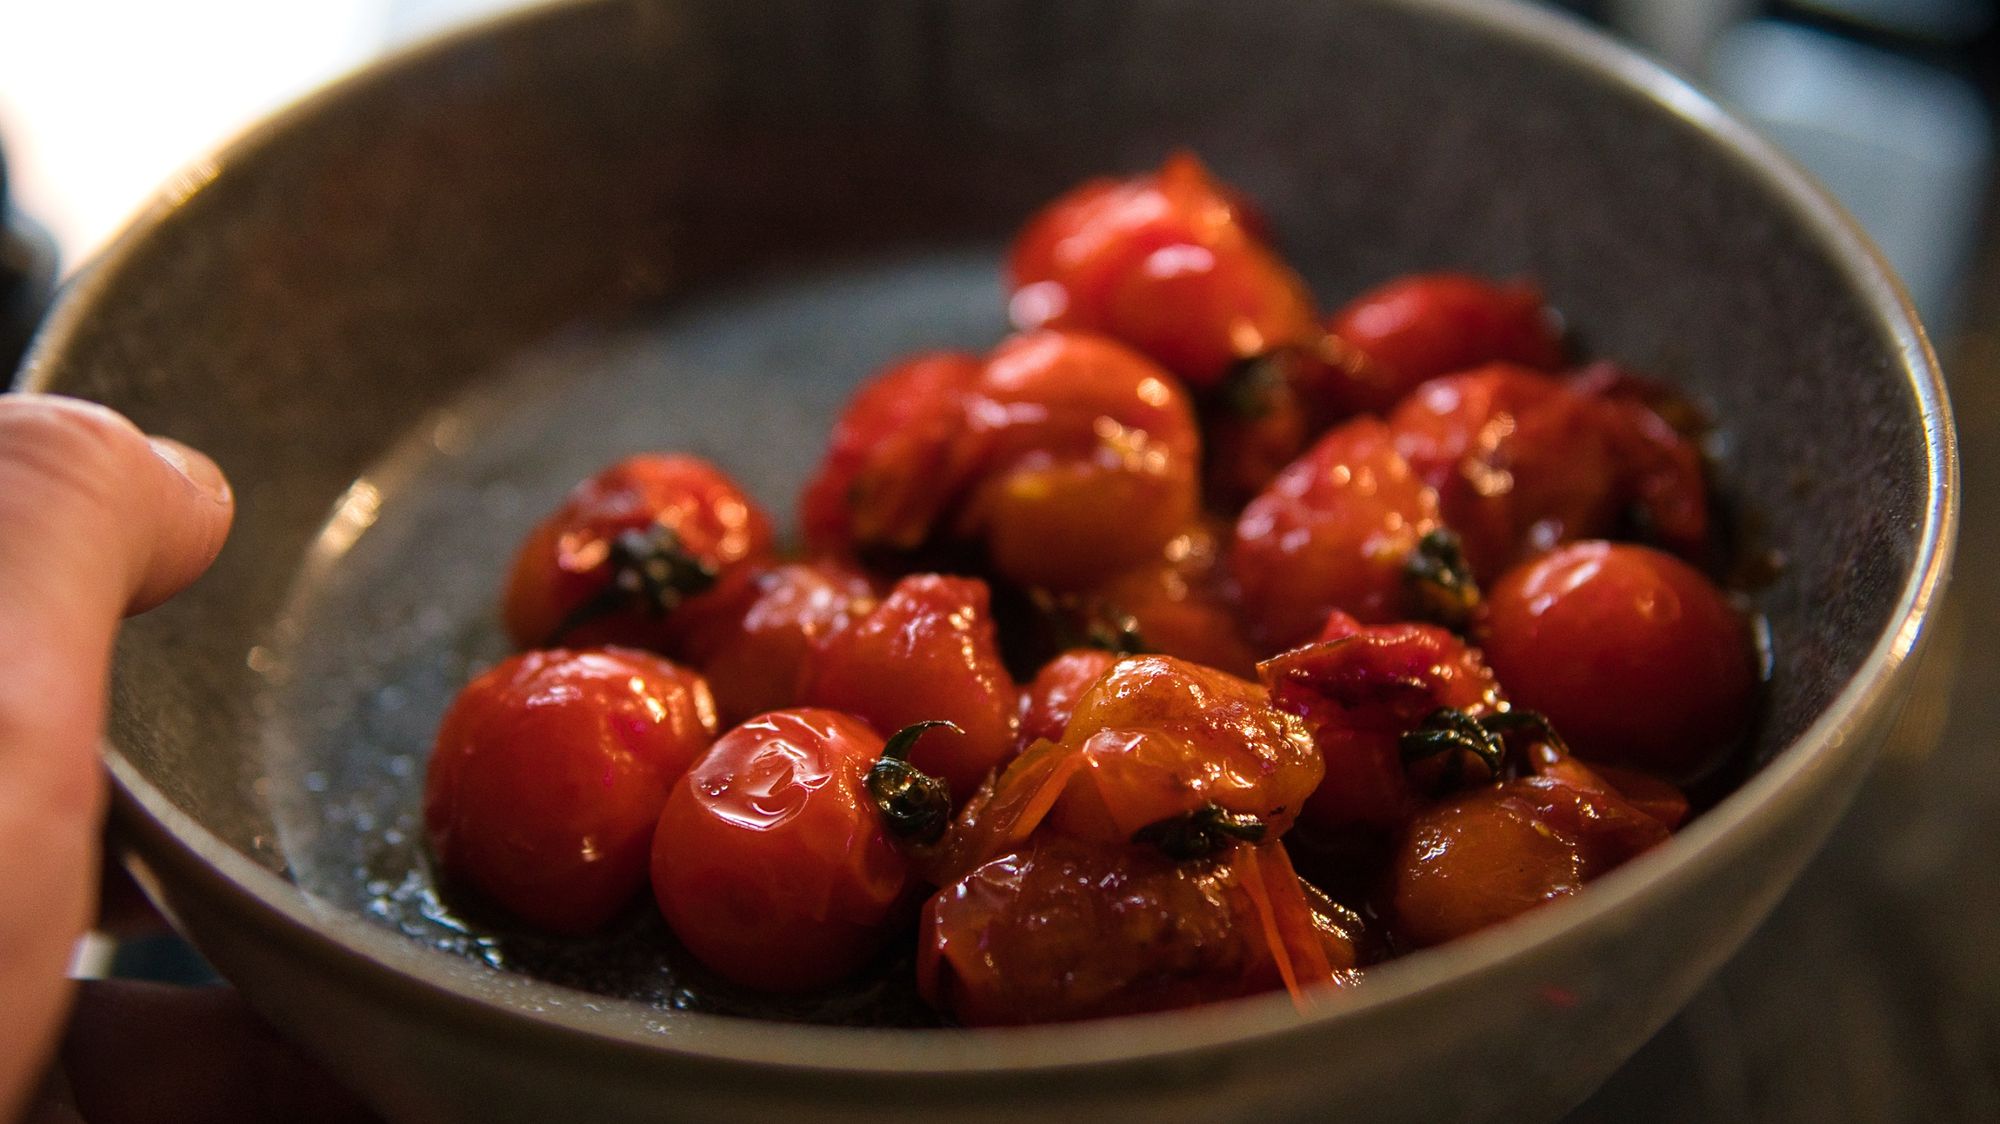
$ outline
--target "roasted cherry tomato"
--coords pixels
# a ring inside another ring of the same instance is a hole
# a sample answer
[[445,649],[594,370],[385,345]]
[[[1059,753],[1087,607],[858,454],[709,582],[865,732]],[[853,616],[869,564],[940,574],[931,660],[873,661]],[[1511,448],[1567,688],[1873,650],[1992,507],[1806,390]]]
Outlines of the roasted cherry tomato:
[[1576,894],[1584,884],[1670,836],[1669,828],[1603,783],[1578,784],[1563,776],[1535,775],[1469,790],[1420,813],[1411,823],[1390,869],[1389,909],[1398,937],[1417,947],[1433,945],[1503,921],[1544,902]]
[[1099,842],[1145,841],[1176,858],[1196,858],[1235,842],[1275,839],[1286,831],[1323,774],[1320,758],[1300,720],[1271,707],[1264,688],[1218,671],[1163,656],[1140,656],[1119,661],[1079,698],[1061,740],[1035,742],[965,809],[946,846],[961,871],[1013,847],[1039,829]]
[[1009,260],[1014,323],[1024,330],[1046,327],[1078,329],[1110,335],[1143,352],[1195,387],[1215,386],[1236,362],[1280,347],[1310,345],[1319,334],[1307,288],[1267,245],[1237,197],[1217,183],[1191,154],[1171,156],[1157,173],[1124,181],[1092,180],[1057,200],[1029,221],[1016,241]]
[[1267,652],[1287,648],[1319,632],[1331,611],[1339,609],[1369,623],[1404,617],[1408,566],[1420,539],[1438,527],[1437,494],[1393,447],[1389,427],[1366,416],[1346,423],[1329,432],[1245,508],[1237,522],[1229,563],[1250,638]]
[[964,399],[980,373],[981,362],[973,356],[941,352],[921,355],[899,363],[865,384],[850,401],[834,427],[824,459],[801,497],[802,526],[809,545],[823,552],[847,553],[870,550],[910,551],[930,539],[948,505],[968,483],[976,456],[968,437]]
[[1085,634],[1104,635],[1129,654],[1145,652],[1172,656],[1247,678],[1255,675],[1255,655],[1239,629],[1234,611],[1223,591],[1223,572],[1219,534],[1225,542],[1228,531],[1197,522],[1171,539],[1158,560],[1112,578],[1077,598],[1087,622]]
[[831,553],[910,553],[925,547],[977,546],[997,574],[1021,585],[1076,590],[1148,561],[1191,519],[1198,504],[1198,430],[1185,392],[1150,360],[1104,337],[1048,330],[1005,340],[983,364],[955,355],[930,355],[895,368],[861,391],[836,428],[833,445],[806,493],[804,518],[810,543]]
[[1706,548],[1709,531],[1705,482],[1698,452],[1663,419],[1635,398],[1603,394],[1516,366],[1496,365],[1428,382],[1411,394],[1390,418],[1396,446],[1420,477],[1437,489],[1444,520],[1460,535],[1475,574],[1488,581],[1517,560],[1534,557],[1568,541],[1604,536],[1629,528],[1675,551],[1697,555]]
[[[651,881],[660,907],[673,933],[705,966],[740,986],[784,994],[828,987],[853,975],[875,955],[911,906],[911,868],[883,806],[884,792],[869,778],[885,754],[884,739],[859,718],[824,709],[791,709],[764,714],[728,731],[696,762],[666,800],[652,843]],[[940,797],[937,824],[945,814]]]
[[748,579],[747,567],[769,556],[773,540],[769,519],[726,475],[702,459],[683,455],[640,454],[615,463],[573,490],[562,505],[531,532],[514,560],[504,599],[504,618],[510,637],[519,647],[621,643],[675,653],[679,626],[730,595],[730,589]]
[[977,1026],[1076,1020],[1175,1008],[1288,988],[1304,1003],[1310,986],[1350,981],[1358,959],[1351,915],[1315,912],[1280,844],[1236,845],[1207,862],[1176,862],[1148,848],[1040,836],[1021,848],[988,861],[938,892],[926,907],[919,943],[918,986],[929,1003],[963,1024]]
[[795,705],[800,701],[800,681],[815,644],[870,612],[876,605],[875,589],[864,574],[836,561],[780,565],[757,573],[744,591],[742,608],[726,613],[707,614],[712,619],[689,638],[684,649],[710,683],[724,724],[734,724],[763,712]]
[[986,584],[977,580],[926,574],[904,577],[872,612],[846,629],[826,635],[810,658],[800,690],[804,703],[852,712],[885,734],[923,720],[950,720],[962,733],[927,737],[917,748],[912,762],[921,770],[945,780],[956,802],[967,800],[989,772],[1014,751],[1019,696],[1000,656]]
[[1037,740],[1060,741],[1067,727],[1077,702],[1121,657],[1100,647],[1068,650],[1043,666],[1023,691],[1022,713],[1018,741],[1023,748]]
[[1491,670],[1459,639],[1437,625],[1398,623],[1364,627],[1345,612],[1331,615],[1318,642],[1280,654],[1258,668],[1276,707],[1303,718],[1325,763],[1325,778],[1304,804],[1300,821],[1322,832],[1361,828],[1384,833],[1399,828],[1420,808],[1427,784],[1446,768],[1484,780],[1498,771],[1488,767],[1483,777],[1476,762],[1449,760],[1425,762],[1414,780],[1401,740],[1442,707],[1478,716],[1494,711],[1501,700]]
[[1150,361],[1109,339],[1079,333],[1039,332],[1009,338],[990,355],[968,401],[969,437],[983,457],[978,477],[956,522],[961,536],[982,540],[994,571],[1022,585],[1077,590],[1158,557],[1164,546],[1193,519],[1198,503],[1198,430],[1185,393]]
[[607,649],[594,651],[537,650],[508,659],[465,686],[444,717],[429,766],[423,812],[431,845],[446,877],[469,885],[533,927],[578,935],[598,928],[616,916],[644,883],[650,834],[671,788],[715,737],[717,720],[710,692],[700,677],[647,652]]
[[1500,284],[1464,274],[1438,273],[1405,276],[1362,295],[1335,314],[1330,323],[1332,333],[1364,356],[1368,362],[1354,366],[1345,394],[1351,409],[1386,412],[1420,383],[1435,377],[1494,362],[1507,362],[1543,370],[1555,370],[1564,359],[1555,320],[1536,287],[1523,283]]
[[1343,397],[1365,359],[1330,336],[1312,348],[1284,348],[1238,365],[1202,403],[1205,499],[1212,511],[1237,512],[1327,428],[1355,413]]
[[1489,592],[1482,635],[1486,655],[1513,699],[1546,715],[1581,757],[1686,780],[1707,770],[1740,739],[1748,725],[1759,676],[1747,626],[1718,590],[1696,570],[1664,553],[1644,547],[1593,541],[1576,543],[1510,572]]

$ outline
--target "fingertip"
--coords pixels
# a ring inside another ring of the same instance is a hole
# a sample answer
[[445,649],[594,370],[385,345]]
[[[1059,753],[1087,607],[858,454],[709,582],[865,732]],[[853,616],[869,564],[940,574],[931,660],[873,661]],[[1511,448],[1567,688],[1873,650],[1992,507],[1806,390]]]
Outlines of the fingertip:
[[0,529],[34,547],[35,560],[16,559],[14,565],[61,569],[60,555],[90,553],[94,569],[122,585],[123,610],[134,613],[154,606],[196,579],[219,552],[233,515],[233,497],[221,470],[206,456],[171,438],[149,437],[117,411],[85,400],[46,394],[0,394]]
[[202,497],[218,505],[233,506],[233,493],[226,477],[212,459],[195,449],[171,438],[155,435],[148,438],[155,454],[191,484]]
[[153,552],[125,610],[133,614],[153,607],[196,580],[219,555],[234,515],[234,496],[227,478],[211,458],[183,443],[161,436],[148,436],[147,441],[155,458],[173,471],[161,474],[166,501],[155,531]]

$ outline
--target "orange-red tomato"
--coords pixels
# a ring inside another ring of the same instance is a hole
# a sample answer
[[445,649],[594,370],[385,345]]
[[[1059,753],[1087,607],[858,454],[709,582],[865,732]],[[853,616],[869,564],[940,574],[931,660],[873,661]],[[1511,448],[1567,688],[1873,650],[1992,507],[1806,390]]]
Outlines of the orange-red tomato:
[[1703,773],[1733,747],[1748,727],[1758,679],[1748,628],[1717,588],[1692,567],[1662,552],[1635,545],[1591,541],[1576,543],[1510,572],[1489,592],[1482,631],[1484,652],[1514,700],[1546,715],[1581,757],[1685,780]]
[[949,504],[967,484],[977,452],[966,434],[965,397],[980,373],[980,360],[960,353],[938,352],[919,355],[899,363],[871,379],[852,397],[835,425],[823,460],[801,496],[801,521],[808,544],[821,552],[846,553],[873,548],[908,551],[929,540]]
[[1536,775],[1465,791],[1420,813],[1409,826],[1390,868],[1389,909],[1398,937],[1419,948],[1459,937],[1512,917],[1542,903],[1574,895],[1586,883],[1668,837],[1669,828],[1605,785],[1580,785],[1562,776]]
[[519,654],[476,678],[461,691],[444,717],[429,766],[423,812],[431,846],[447,878],[469,885],[530,925],[554,932],[580,934],[599,928],[618,914],[644,883],[652,828],[672,786],[716,736],[716,713],[708,688],[698,676],[649,653],[610,649],[593,651],[548,650]]
[[822,709],[794,709],[764,714],[725,733],[673,789],[657,819],[651,854],[652,883],[659,906],[675,936],[706,966],[738,986],[786,994],[831,986],[855,974],[876,954],[910,906],[912,883],[908,861],[889,834],[866,785],[866,775],[883,751],[883,739],[858,718]]
[[731,596],[733,590],[748,578],[747,568],[769,557],[773,532],[768,518],[728,476],[701,458],[676,454],[639,454],[617,462],[576,487],[558,509],[532,530],[514,559],[502,606],[508,634],[517,646],[624,644],[674,652],[681,624]]
[[756,574],[744,590],[742,608],[715,614],[685,645],[689,658],[700,667],[714,692],[723,723],[732,725],[760,713],[795,705],[800,700],[800,681],[815,644],[873,610],[876,604],[875,590],[865,574],[836,561],[779,565]]
[[1199,433],[1185,393],[1152,362],[1110,339],[1081,333],[1047,331],[1018,335],[1002,343],[987,360],[967,400],[969,438],[983,457],[977,478],[956,521],[959,535],[984,542],[993,571],[1023,585],[1075,591],[1158,557],[1165,544],[1193,519],[1198,502]]
[[918,768],[947,782],[955,803],[967,800],[987,774],[1013,752],[1018,719],[1018,692],[1001,659],[986,584],[977,580],[920,573],[902,579],[872,612],[846,629],[826,635],[809,659],[799,695],[804,703],[856,714],[885,736],[919,721],[946,720],[958,725],[960,734],[939,733],[921,739],[910,760]]
[[1066,651],[1043,666],[1023,691],[1022,712],[1018,740],[1022,748],[1040,739],[1059,741],[1067,727],[1079,698],[1118,662],[1119,656],[1104,649],[1082,648]]
[[1279,844],[1237,845],[1213,860],[1178,864],[1144,847],[1041,836],[1022,847],[984,863],[936,893],[926,908],[919,943],[918,982],[926,1001],[963,1024],[977,1026],[1063,1021],[1177,1008],[1289,987],[1304,1003],[1307,987],[1350,981],[1358,960],[1356,927],[1349,916],[1314,910]]
[[1092,590],[1088,598],[1136,627],[1138,641],[1146,652],[1172,656],[1247,678],[1255,675],[1256,657],[1243,635],[1221,585],[1224,578],[1218,533],[1228,535],[1204,523],[1191,524],[1170,540],[1159,560],[1112,578]]
[[1078,329],[1110,335],[1141,351],[1196,388],[1213,387],[1239,360],[1285,346],[1310,346],[1319,333],[1306,287],[1269,247],[1236,196],[1214,180],[1195,157],[1184,152],[1170,157],[1157,173],[1123,181],[1093,180],[1062,196],[1028,221],[1010,254],[1011,314],[1017,327]]
[[1391,430],[1379,420],[1363,416],[1331,430],[1246,507],[1237,521],[1229,562],[1247,632],[1264,651],[1283,650],[1315,634],[1336,608],[1371,624],[1404,616],[1405,565],[1421,537],[1439,526],[1437,495],[1393,446]]
[[1385,412],[1425,380],[1498,361],[1544,370],[1556,370],[1563,358],[1556,323],[1535,286],[1519,282],[1502,284],[1463,274],[1436,273],[1404,276],[1359,296],[1330,319],[1330,331],[1368,359],[1353,369],[1344,394],[1351,409]]
[[[1272,707],[1262,687],[1215,670],[1162,656],[1139,656],[1119,661],[1078,699],[1061,740],[1035,742],[965,809],[947,846],[961,871],[1015,846],[1039,829],[1108,844],[1185,828],[1194,833],[1193,850],[1215,847],[1230,834],[1203,817],[1220,815],[1254,819],[1251,838],[1275,839],[1286,831],[1323,774],[1320,757],[1299,720]],[[1187,840],[1162,840],[1163,848],[1188,851]]]
[[1303,718],[1325,763],[1325,777],[1304,804],[1299,819],[1319,830],[1364,829],[1389,832],[1402,826],[1423,802],[1403,763],[1398,739],[1438,708],[1452,708],[1478,716],[1492,711],[1500,700],[1491,670],[1462,641],[1444,629],[1428,624],[1400,623],[1364,627],[1346,613],[1333,613],[1318,642],[1280,654],[1259,666],[1274,706]]

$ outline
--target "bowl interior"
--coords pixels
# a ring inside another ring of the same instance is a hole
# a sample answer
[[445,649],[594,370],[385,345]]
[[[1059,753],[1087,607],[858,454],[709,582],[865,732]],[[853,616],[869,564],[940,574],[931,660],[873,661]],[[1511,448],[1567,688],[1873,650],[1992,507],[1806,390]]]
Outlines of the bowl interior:
[[[658,924],[646,920],[577,955],[439,906],[420,854],[417,815],[429,735],[455,687],[502,651],[493,597],[512,545],[568,485],[619,454],[678,447],[714,458],[784,517],[846,391],[885,360],[921,346],[986,347],[1004,332],[998,256],[1010,230],[1038,204],[1085,176],[1143,168],[1185,145],[1261,203],[1287,253],[1329,305],[1399,271],[1457,268],[1538,279],[1586,349],[1678,383],[1719,417],[1715,471],[1748,545],[1784,559],[1755,602],[1770,624],[1772,680],[1753,759],[1768,762],[1825,711],[1898,616],[1932,514],[1925,410],[1910,373],[1913,331],[1827,242],[1824,215],[1801,209],[1769,171],[1714,139],[1703,104],[1606,80],[1625,63],[1548,16],[1449,4],[1049,0],[1002,5],[599,2],[540,11],[375,71],[305,105],[188,174],[72,293],[29,366],[30,385],[98,399],[213,454],[239,486],[240,523],[213,573],[124,632],[114,682],[112,745],[143,782],[227,844],[339,912],[359,915],[448,951],[667,1010],[735,1002],[660,967]],[[895,984],[870,983],[792,1016],[922,1021]]]

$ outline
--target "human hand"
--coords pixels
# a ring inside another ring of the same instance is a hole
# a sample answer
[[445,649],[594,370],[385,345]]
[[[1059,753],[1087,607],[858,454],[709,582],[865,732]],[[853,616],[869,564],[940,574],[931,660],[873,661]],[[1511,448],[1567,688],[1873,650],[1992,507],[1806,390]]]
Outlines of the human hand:
[[[220,551],[233,511],[232,493],[219,469],[204,455],[166,439],[150,437],[107,408],[51,395],[0,394],[0,649],[6,661],[0,688],[0,998],[0,1121],[30,1112],[35,1120],[242,1119],[228,1108],[251,1092],[264,1109],[285,1098],[257,1074],[290,1069],[283,1092],[325,1096],[303,1119],[336,1119],[353,1112],[350,1100],[304,1066],[226,989],[165,989],[126,984],[95,984],[80,998],[66,974],[73,948],[96,916],[106,784],[99,758],[112,642],[121,616],[151,608],[194,580]],[[74,1102],[27,1104],[52,1059],[75,1000],[63,1057]]]

